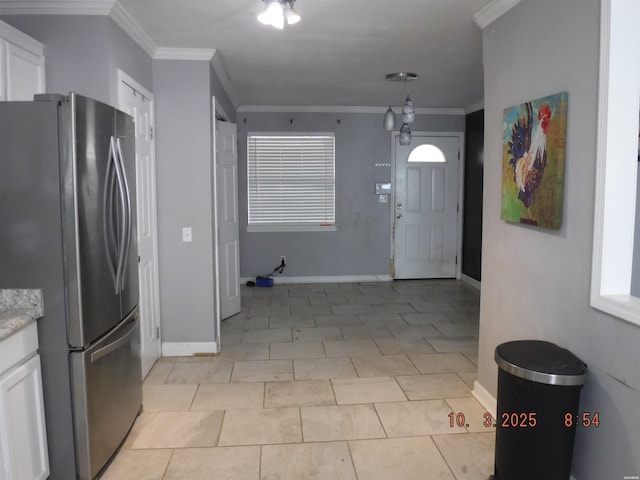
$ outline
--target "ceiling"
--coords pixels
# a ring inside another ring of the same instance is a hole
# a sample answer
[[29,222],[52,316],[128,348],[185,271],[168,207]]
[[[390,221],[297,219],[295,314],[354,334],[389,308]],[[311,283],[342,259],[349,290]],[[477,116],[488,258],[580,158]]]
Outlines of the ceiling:
[[[465,108],[483,101],[482,34],[472,18],[489,0],[298,0],[295,6],[303,21],[282,31],[260,24],[256,18],[263,8],[263,0],[118,0],[124,8],[159,47],[215,49],[226,70],[238,106],[369,106],[400,105],[409,90],[417,108]],[[409,70],[419,74],[419,79],[409,83],[385,81],[385,73]]]

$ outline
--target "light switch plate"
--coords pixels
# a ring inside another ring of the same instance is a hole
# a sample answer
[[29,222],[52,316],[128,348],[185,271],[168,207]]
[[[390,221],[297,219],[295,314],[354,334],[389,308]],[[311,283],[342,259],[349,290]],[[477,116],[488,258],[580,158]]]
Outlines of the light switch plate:
[[188,243],[192,242],[192,228],[190,227],[183,227],[182,230],[182,241]]

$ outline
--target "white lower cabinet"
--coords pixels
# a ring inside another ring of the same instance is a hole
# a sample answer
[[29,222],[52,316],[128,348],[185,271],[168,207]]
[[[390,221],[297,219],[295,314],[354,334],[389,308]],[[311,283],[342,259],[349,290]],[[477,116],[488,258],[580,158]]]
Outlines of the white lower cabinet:
[[[36,354],[24,359],[4,372],[0,372],[0,480],[46,480],[49,476],[49,470],[42,388],[40,356]],[[13,335],[19,337],[21,331]]]

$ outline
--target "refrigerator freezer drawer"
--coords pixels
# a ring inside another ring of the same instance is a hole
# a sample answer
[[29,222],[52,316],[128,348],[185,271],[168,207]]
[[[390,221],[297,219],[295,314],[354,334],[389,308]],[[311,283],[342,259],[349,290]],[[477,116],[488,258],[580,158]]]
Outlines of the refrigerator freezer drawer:
[[94,478],[115,452],[126,436],[141,408],[142,396],[138,310],[137,308],[113,330],[85,351],[71,353],[72,385],[74,408],[74,426],[76,435],[78,478],[82,480],[90,480]]

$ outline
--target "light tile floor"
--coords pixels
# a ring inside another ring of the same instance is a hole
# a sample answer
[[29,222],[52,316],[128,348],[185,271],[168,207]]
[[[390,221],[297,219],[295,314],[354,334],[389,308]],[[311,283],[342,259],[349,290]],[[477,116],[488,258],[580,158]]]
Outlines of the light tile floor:
[[428,479],[486,480],[493,471],[495,428],[487,423],[486,412],[470,393],[476,378],[479,292],[457,280],[427,280],[369,284],[277,285],[271,288],[242,288],[243,312],[222,322],[222,352],[216,357],[161,357],[144,382],[144,409],[118,454],[101,480],[320,480]]

